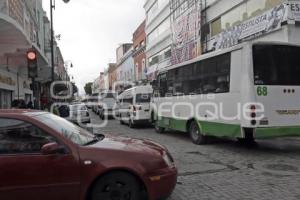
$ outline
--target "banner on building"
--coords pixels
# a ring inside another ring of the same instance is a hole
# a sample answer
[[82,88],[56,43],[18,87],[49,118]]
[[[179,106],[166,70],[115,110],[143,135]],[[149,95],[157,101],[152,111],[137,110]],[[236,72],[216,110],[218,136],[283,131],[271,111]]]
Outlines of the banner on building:
[[281,24],[286,18],[287,9],[286,4],[281,4],[266,12],[254,18],[248,20],[223,32],[219,34],[213,38],[208,49],[209,51],[214,50],[226,48],[236,45],[241,42],[252,39],[279,29],[281,28]]
[[171,18],[172,37],[173,41],[172,44],[172,48],[171,63],[172,65],[184,62],[185,61],[193,59],[201,54],[200,43],[200,34],[199,32],[201,24],[201,5],[200,1],[194,0],[190,0],[192,1],[187,1],[183,3],[178,7],[176,5],[176,1],[171,1],[171,6],[173,14]]
[[289,3],[290,18],[293,20],[300,22],[300,1],[291,1],[287,2]]

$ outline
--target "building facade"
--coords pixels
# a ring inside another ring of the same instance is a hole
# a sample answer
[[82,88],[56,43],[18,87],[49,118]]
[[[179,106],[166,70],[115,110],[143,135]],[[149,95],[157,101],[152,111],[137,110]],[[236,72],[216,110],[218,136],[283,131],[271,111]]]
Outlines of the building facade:
[[[291,0],[236,0],[229,1],[223,0],[173,0],[169,1],[159,0],[147,0],[144,6],[146,13],[146,32],[147,38],[146,57],[147,61],[148,75],[155,79],[156,71],[166,67],[188,61],[215,50],[229,47],[235,45],[244,41],[262,38],[265,40],[282,41],[287,41],[294,37],[290,35],[297,33],[290,28],[283,26],[290,17],[287,17],[288,10],[294,9],[294,18],[300,15],[297,9],[299,5],[299,1]],[[287,33],[283,30],[288,28]],[[290,6],[294,8],[286,8]],[[280,38],[279,34],[283,34]],[[283,4],[288,2],[290,4]]]
[[147,75],[150,81],[151,80],[155,79],[156,74],[158,70],[166,67],[170,66],[171,62],[171,46],[172,42],[171,21],[171,16],[170,1],[162,0],[146,0],[145,5],[144,3],[144,8],[146,12],[146,26],[145,30],[147,38],[146,49],[146,55]]
[[296,1],[274,0],[250,0],[246,1],[236,0],[229,3],[224,1],[216,1],[206,9],[206,22],[208,29],[202,36],[204,44],[203,53],[209,52],[213,50],[225,48],[232,46],[244,41],[251,40],[268,36],[270,40],[279,41],[285,38],[275,37],[277,38],[272,37],[273,33],[283,28],[283,23],[288,12],[285,2],[298,2]]
[[111,63],[109,64],[108,65],[108,90],[113,90],[117,81],[118,74],[117,73],[117,64],[115,63]]
[[[8,0],[6,1],[0,1],[0,108],[10,108],[12,100],[23,100],[27,103],[35,100],[36,107],[40,107],[41,102],[40,101],[43,92],[43,87],[48,87],[48,93],[49,91],[49,84],[46,83],[51,80],[51,66],[49,62],[50,54],[50,25],[42,6],[42,1],[38,0],[23,1],[15,0]],[[31,79],[28,78],[26,54],[29,48],[32,48],[36,50],[38,55],[38,76],[36,79],[35,85],[33,85]],[[66,71],[57,69],[60,66],[63,59],[60,53],[60,63],[56,65],[56,73],[57,77],[65,75],[63,74],[59,74],[59,72],[64,73]],[[33,86],[36,90],[35,99],[33,96]],[[61,51],[57,51],[58,55]]]
[[[117,80],[115,87],[116,92],[120,92],[136,81],[135,68],[133,56],[133,44],[129,43],[126,44],[122,44],[118,47],[116,51],[117,53],[117,64],[116,68]],[[121,53],[120,49],[124,50]]]
[[131,47],[123,56],[119,61],[117,64],[118,78],[117,80],[121,82],[123,81],[126,82],[134,82],[136,81],[135,76],[135,71],[133,55],[133,47]]
[[135,70],[135,80],[139,82],[147,79],[146,72],[147,74],[146,61],[146,56],[145,52],[146,48],[146,34],[145,29],[146,21],[143,21],[142,23],[133,34],[133,55]]

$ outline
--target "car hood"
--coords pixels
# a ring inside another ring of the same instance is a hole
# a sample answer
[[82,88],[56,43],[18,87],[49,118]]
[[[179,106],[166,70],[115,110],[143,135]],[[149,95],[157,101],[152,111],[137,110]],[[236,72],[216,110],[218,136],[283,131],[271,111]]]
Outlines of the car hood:
[[144,139],[140,139],[125,137],[117,137],[109,135],[106,135],[104,139],[101,141],[89,147],[96,148],[98,148],[108,150],[118,150],[128,152],[138,153],[149,154],[160,156],[161,156],[166,149],[162,146],[152,141]]

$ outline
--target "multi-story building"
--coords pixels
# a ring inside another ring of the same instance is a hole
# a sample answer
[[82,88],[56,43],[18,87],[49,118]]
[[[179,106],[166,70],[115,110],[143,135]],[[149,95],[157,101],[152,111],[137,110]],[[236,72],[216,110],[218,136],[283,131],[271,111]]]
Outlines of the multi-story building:
[[115,86],[115,84],[117,81],[117,64],[115,63],[112,63],[108,64],[108,88],[109,90],[113,90]]
[[[6,1],[0,1],[0,82],[0,108],[11,108],[11,102],[15,99],[22,99],[27,102],[35,100],[36,106],[39,107],[42,94],[46,82],[51,80],[51,66],[49,62],[50,36],[50,26],[42,6],[42,1],[38,0],[23,1],[15,0],[10,0]],[[31,79],[28,78],[26,54],[29,48],[33,48],[37,51],[38,57],[38,76],[36,80],[34,88],[36,88],[34,98],[32,89],[33,87]],[[56,68],[58,68],[63,63],[61,53],[59,56],[60,63],[57,63]],[[64,70],[60,70],[56,69],[55,71],[65,73]],[[57,77],[64,76],[61,74],[57,74]],[[61,51],[55,51],[59,54]]]
[[286,41],[291,38],[291,32],[293,28],[289,27],[287,31],[277,31],[280,30],[285,30],[288,26],[283,27],[287,12],[287,5],[283,2],[296,2],[298,6],[300,1],[272,0],[235,0],[231,1],[221,0],[173,0],[170,2],[172,33],[173,38],[172,45],[172,64],[180,63],[194,58],[217,49],[226,48],[247,40],[259,39],[277,41]]
[[146,39],[145,26],[146,22],[144,20],[142,23],[133,34],[133,56],[135,68],[135,78],[138,82],[146,79],[146,71],[147,73],[146,64],[146,56],[145,52],[146,48]]
[[160,69],[170,66],[171,50],[172,39],[171,28],[171,18],[170,0],[146,0],[145,5],[144,3],[144,8],[146,12],[146,26],[145,30],[147,35],[146,52],[147,62],[146,60],[148,78],[151,80],[155,78],[156,72]]
[[116,88],[117,92],[120,92],[124,90],[128,85],[132,85],[132,83],[136,81],[135,76],[135,68],[133,56],[133,44],[123,44],[118,47],[116,51],[117,55],[117,67],[116,71],[117,75],[117,81]]
[[94,81],[92,85],[92,94],[99,94],[100,92],[100,77],[101,76],[97,77]]
[[285,16],[290,15],[291,9],[288,4],[284,4],[284,2],[296,3],[298,6],[300,1],[272,0],[249,0],[245,1],[241,0],[237,0],[229,2],[220,0],[214,2],[207,8],[205,12],[207,29],[202,36],[204,44],[203,53],[218,49],[226,48],[247,40],[254,40],[254,39],[267,41],[284,41],[286,42],[297,37],[291,36],[296,33],[294,32],[295,26],[283,26],[289,23]]
[[[146,24],[147,46],[146,45],[147,71],[148,75],[154,79],[156,74],[156,71],[163,68],[190,60],[217,49],[229,47],[236,44],[250,39],[261,38],[276,41],[285,41],[292,40],[294,32],[292,27],[287,26],[282,29],[282,23],[286,14],[287,4],[283,4],[284,2],[295,3],[299,6],[299,1],[291,0],[235,0],[231,1],[221,0],[173,0],[169,1],[161,0],[146,0],[144,7],[146,11]],[[299,11],[294,8],[294,16],[300,16]],[[284,30],[279,32],[276,30]]]
[[108,68],[104,70],[103,80],[104,84],[104,90],[109,90],[109,77]]
[[117,64],[118,78],[117,80],[121,82],[123,81],[126,82],[135,82],[135,72],[133,56],[133,48],[131,47],[123,56],[119,61]]

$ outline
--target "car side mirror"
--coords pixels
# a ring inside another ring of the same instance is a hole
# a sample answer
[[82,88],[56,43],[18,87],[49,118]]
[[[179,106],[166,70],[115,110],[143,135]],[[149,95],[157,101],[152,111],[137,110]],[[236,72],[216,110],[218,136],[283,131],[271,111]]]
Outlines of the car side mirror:
[[66,152],[65,149],[66,148],[64,148],[57,143],[56,142],[52,142],[52,143],[45,144],[44,147],[43,145],[41,151],[43,155],[48,155],[61,154]]

